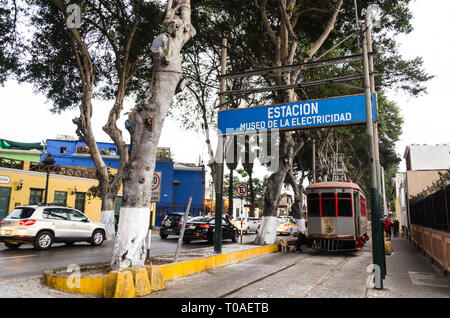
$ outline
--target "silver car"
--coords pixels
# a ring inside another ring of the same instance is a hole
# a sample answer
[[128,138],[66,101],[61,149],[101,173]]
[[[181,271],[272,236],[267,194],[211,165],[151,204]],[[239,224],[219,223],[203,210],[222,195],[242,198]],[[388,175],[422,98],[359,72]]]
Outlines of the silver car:
[[83,213],[75,209],[61,206],[49,206],[29,205],[29,206],[17,206],[6,218],[1,221],[0,232],[0,242],[4,242],[7,247],[14,250],[23,244],[32,244],[37,249],[42,250],[47,249],[54,243],[65,243],[69,246],[75,242],[85,241],[94,246],[98,246],[102,244],[105,238],[105,227],[103,224],[89,220]]

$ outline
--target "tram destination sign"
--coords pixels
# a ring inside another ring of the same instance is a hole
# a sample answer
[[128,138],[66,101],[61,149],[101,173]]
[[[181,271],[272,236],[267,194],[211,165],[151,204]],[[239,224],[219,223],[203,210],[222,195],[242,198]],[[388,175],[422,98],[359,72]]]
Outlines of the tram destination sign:
[[[239,134],[261,132],[271,130],[293,130],[300,129],[365,124],[366,120],[365,94],[304,101],[290,103],[229,110],[219,111],[218,118],[218,130],[219,135]],[[377,121],[377,116],[376,93],[371,94],[372,104],[373,119]]]

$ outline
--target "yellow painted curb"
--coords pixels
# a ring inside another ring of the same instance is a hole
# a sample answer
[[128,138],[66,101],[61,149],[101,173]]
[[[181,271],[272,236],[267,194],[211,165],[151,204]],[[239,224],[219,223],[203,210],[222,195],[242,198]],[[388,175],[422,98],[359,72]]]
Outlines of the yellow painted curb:
[[164,290],[165,288],[165,283],[162,272],[160,268],[156,266],[147,266],[146,268],[148,272],[148,276],[150,280],[152,288],[153,291],[157,291]]
[[[42,282],[49,287],[68,292],[80,293],[99,296],[103,296],[107,298],[117,297],[122,298],[134,297],[144,294],[148,291],[148,286],[144,278],[138,284],[135,279],[143,273],[133,274],[132,270],[118,271],[111,272],[107,275],[103,275],[94,277],[79,277],[58,275],[49,270],[43,273]],[[277,252],[279,249],[279,244],[272,244],[251,249],[223,254],[172,264],[145,267],[150,283],[150,289],[154,291],[165,289],[165,281],[193,274],[210,269],[216,268],[231,262],[241,261],[250,258],[268,253]],[[137,293],[135,285],[139,285]],[[118,275],[119,272],[123,274]]]
[[159,266],[162,272],[164,280],[167,281],[172,279],[197,273],[206,270],[218,267],[231,262],[244,260],[253,257],[268,253],[279,251],[279,245],[275,244],[269,245],[260,247],[226,254],[222,254],[195,260]]
[[140,297],[148,295],[152,292],[152,288],[147,270],[146,268],[139,268],[137,269],[132,269],[131,271],[133,276],[135,292],[136,293],[136,297]]
[[53,274],[49,271],[43,272],[43,277],[42,282],[46,285],[55,289],[68,292],[80,293],[94,295],[103,295],[103,287],[107,280],[108,276],[86,277],[79,278],[73,277],[61,276]]

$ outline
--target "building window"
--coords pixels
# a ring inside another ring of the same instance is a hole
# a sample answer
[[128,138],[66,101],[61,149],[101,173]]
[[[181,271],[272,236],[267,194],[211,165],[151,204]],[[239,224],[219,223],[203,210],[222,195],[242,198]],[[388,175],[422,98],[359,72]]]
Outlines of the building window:
[[29,204],[32,205],[37,204],[42,202],[43,194],[44,190],[42,189],[30,189],[30,199]]
[[85,193],[79,192],[76,193],[75,202],[75,209],[80,210],[78,211],[84,212],[85,208]]
[[361,217],[366,217],[367,213],[366,212],[366,201],[365,199],[361,197],[361,203],[360,201],[361,211]]
[[338,216],[343,217],[352,217],[352,197],[351,193],[338,193]]
[[320,210],[319,199],[319,195],[315,193],[310,193],[309,195],[308,193],[307,200],[308,216],[320,216]]
[[65,206],[67,201],[67,192],[61,191],[55,191],[54,198],[54,204],[56,205],[60,205]]
[[322,212],[321,216],[324,217],[335,217],[336,215],[336,198],[335,193],[322,193],[321,196],[321,200]]
[[66,147],[60,147],[60,153],[63,153],[61,154],[66,153],[67,149]]

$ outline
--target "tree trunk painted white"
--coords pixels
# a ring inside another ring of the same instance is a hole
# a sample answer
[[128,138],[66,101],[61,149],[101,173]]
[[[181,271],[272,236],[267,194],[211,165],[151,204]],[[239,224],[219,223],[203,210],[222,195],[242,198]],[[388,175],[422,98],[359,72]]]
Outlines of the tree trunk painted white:
[[148,231],[150,222],[150,203],[152,188],[152,182],[156,159],[157,146],[159,141],[165,118],[177,89],[182,87],[181,49],[188,40],[195,36],[196,32],[191,23],[191,9],[189,0],[168,0],[166,8],[166,16],[163,23],[167,28],[167,33],[161,34],[154,39],[151,47],[154,67],[150,88],[146,99],[138,103],[129,115],[126,126],[131,136],[131,154],[123,172],[123,196],[118,229],[112,255],[111,266],[113,270],[133,266],[143,266],[146,255],[146,235]]
[[276,241],[277,231],[276,233],[277,225],[277,217],[275,216],[265,216],[262,218],[260,231],[258,232],[257,237],[254,242],[259,245],[265,245],[274,244]]
[[101,213],[101,223],[104,224],[106,232],[106,240],[113,240],[115,237],[115,225],[114,210],[102,210]]
[[300,219],[295,219],[296,222],[298,227],[298,231],[303,234],[306,235],[307,235],[306,222],[304,218],[303,217]]
[[[143,266],[146,258],[147,249],[146,248],[146,236],[148,232],[148,227],[150,220],[150,212],[149,208],[131,208],[121,207],[117,234],[113,250],[112,260],[119,260],[115,269],[120,268],[126,268],[135,266],[139,267]],[[126,251],[123,254],[122,251]]]

